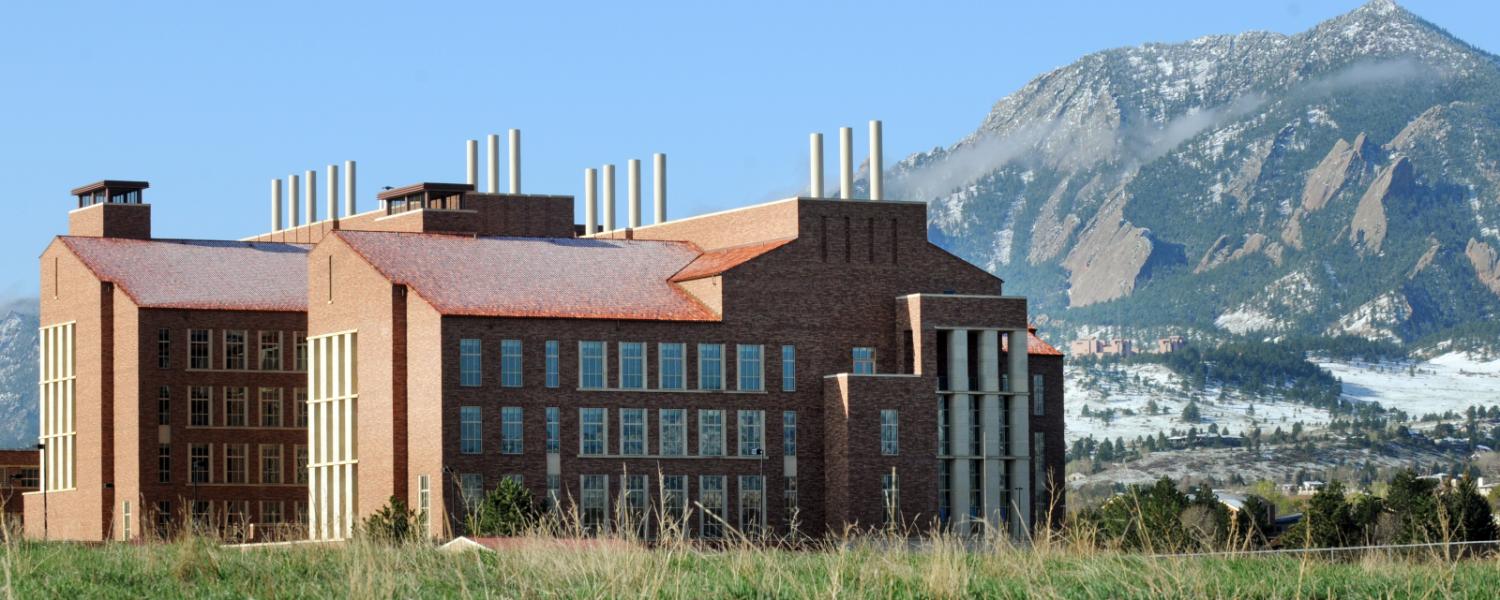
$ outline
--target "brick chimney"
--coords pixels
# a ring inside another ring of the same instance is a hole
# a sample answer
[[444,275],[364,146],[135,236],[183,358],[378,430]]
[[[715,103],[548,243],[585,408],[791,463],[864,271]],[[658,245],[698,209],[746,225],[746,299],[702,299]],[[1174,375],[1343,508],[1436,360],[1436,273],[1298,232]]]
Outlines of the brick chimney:
[[143,190],[149,187],[149,183],[144,181],[103,180],[74,189],[70,193],[77,198],[77,208],[69,212],[69,235],[84,237],[109,237],[143,239],[151,239],[150,205],[143,203]]

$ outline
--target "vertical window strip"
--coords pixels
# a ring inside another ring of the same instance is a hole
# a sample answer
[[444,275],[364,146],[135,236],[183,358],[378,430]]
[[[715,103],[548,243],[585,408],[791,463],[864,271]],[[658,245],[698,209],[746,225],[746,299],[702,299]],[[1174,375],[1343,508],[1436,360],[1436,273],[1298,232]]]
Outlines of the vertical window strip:
[[581,341],[579,347],[580,351],[579,358],[580,362],[579,381],[579,387],[585,389],[605,389],[607,380],[606,361],[607,351],[606,343],[602,341]]
[[560,371],[559,342],[555,340],[548,340],[545,344],[545,386],[549,388],[558,388],[560,385]]
[[259,369],[267,371],[282,371],[281,341],[282,331],[259,331]]
[[881,447],[882,455],[894,456],[899,454],[899,411],[892,409],[882,409],[881,414]]
[[507,339],[501,341],[501,387],[522,387],[522,341],[517,339]]
[[607,445],[607,409],[601,408],[580,408],[580,454],[587,456],[604,456]]
[[546,421],[546,452],[553,453],[559,452],[560,448],[560,411],[558,407],[546,407],[545,411]]
[[659,427],[659,453],[664,456],[682,456],[686,454],[686,409],[660,409],[658,413]]
[[786,456],[797,456],[797,413],[794,411],[783,411],[783,454]]
[[764,392],[763,348],[761,345],[748,345],[742,344],[737,346],[737,367],[738,391]]
[[482,345],[479,339],[466,339],[460,339],[460,386],[467,387],[477,387],[482,385]]
[[645,344],[640,342],[620,342],[619,346],[619,388],[624,389],[645,389],[645,372],[646,368],[645,349]]
[[646,434],[646,409],[638,408],[621,408],[620,413],[620,454],[627,456],[637,456],[645,454],[647,445]]
[[698,389],[707,390],[720,390],[724,389],[723,374],[723,358],[724,344],[698,344],[699,379]]
[[521,407],[510,407],[502,407],[501,411],[502,429],[502,444],[501,453],[506,454],[523,454],[523,411]]
[[764,411],[760,410],[737,410],[738,422],[737,436],[738,442],[738,455],[743,456],[763,456],[764,452],[763,444],[764,438]]
[[658,348],[659,362],[659,388],[667,390],[680,390],[685,389],[685,344],[679,343],[661,343]]
[[460,453],[465,454],[482,454],[482,414],[481,407],[473,406],[462,406],[460,410]]
[[783,345],[781,353],[782,359],[782,391],[787,392],[792,392],[796,391],[796,350],[794,345]]
[[699,456],[722,456],[725,452],[724,423],[724,410],[698,410],[699,420],[698,436],[699,442]]

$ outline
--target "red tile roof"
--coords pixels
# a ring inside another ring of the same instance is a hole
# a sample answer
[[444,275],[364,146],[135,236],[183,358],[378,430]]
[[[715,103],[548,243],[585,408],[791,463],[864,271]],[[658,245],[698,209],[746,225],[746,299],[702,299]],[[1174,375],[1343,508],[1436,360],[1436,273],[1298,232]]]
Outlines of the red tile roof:
[[155,308],[273,311],[307,311],[307,253],[311,247],[299,244],[196,240],[153,240],[60,236],[60,240],[101,280],[115,283],[137,306]]
[[[1028,355],[1063,356],[1063,353],[1037,336],[1035,327],[1030,327],[1028,335]],[[1005,336],[1001,336],[1002,351],[1008,348]]]
[[719,275],[731,269],[793,241],[795,237],[771,241],[748,244],[715,250],[704,253],[673,276],[670,281],[676,282],[687,281]]
[[405,285],[445,315],[643,320],[718,321],[718,316],[668,280],[698,258],[701,252],[691,244],[679,242],[554,238],[481,237],[433,234],[353,231],[339,231],[334,234],[392,282]]

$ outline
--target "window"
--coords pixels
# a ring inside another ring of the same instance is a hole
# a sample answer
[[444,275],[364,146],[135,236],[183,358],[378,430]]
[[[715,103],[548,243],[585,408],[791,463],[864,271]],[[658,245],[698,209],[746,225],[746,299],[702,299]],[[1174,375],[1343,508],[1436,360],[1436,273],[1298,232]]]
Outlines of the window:
[[306,388],[295,388],[293,406],[295,423],[295,427],[304,428],[308,427],[308,397]]
[[896,473],[893,469],[891,472],[883,473],[881,477],[882,498],[885,510],[885,518],[887,522],[895,522],[900,512],[898,479]]
[[604,455],[607,444],[607,409],[601,408],[580,408],[580,455],[600,456]]
[[247,333],[243,330],[225,330],[224,335],[224,370],[245,370],[247,366],[246,346],[247,342]]
[[700,476],[699,493],[700,497],[699,502],[703,511],[700,515],[700,529],[702,537],[708,539],[717,539],[723,536],[723,525],[722,521],[725,502],[725,475],[706,475]]
[[1032,408],[1034,416],[1044,416],[1045,412],[1044,377],[1041,375],[1033,375],[1031,392],[1032,400]]
[[682,456],[686,454],[686,409],[662,409],[658,411],[659,431],[659,453],[664,456]]
[[170,425],[171,408],[170,391],[170,386],[160,386],[158,390],[158,425]]
[[18,486],[24,488],[40,488],[40,468],[27,468],[21,468]]
[[739,479],[739,525],[741,531],[750,536],[755,536],[762,533],[765,525],[764,514],[764,477],[757,475],[741,475]]
[[418,498],[417,515],[420,520],[420,529],[423,535],[428,535],[430,518],[430,480],[428,475],[423,474],[418,476]]
[[883,409],[880,414],[881,418],[881,449],[882,455],[893,456],[899,454],[899,411],[892,409]]
[[459,477],[461,499],[467,511],[472,511],[477,509],[484,496],[484,479],[481,474],[473,473],[461,473]]
[[647,447],[646,436],[646,409],[634,408],[620,409],[620,447],[619,451],[621,455],[644,455]]
[[782,364],[782,390],[786,392],[792,392],[796,390],[796,353],[795,346],[791,345],[784,345],[781,352]]
[[949,398],[940,395],[937,402],[938,413],[937,418],[937,454],[942,455],[950,455],[949,442],[949,426],[948,406]]
[[605,389],[607,379],[606,366],[606,343],[601,341],[582,341],[580,345],[580,387],[587,389]]
[[523,411],[521,407],[502,407],[501,412],[502,437],[501,444],[501,453],[506,454],[521,454],[523,450]]
[[482,381],[481,371],[482,367],[482,348],[480,339],[460,339],[460,385],[464,387],[477,387],[481,385]]
[[226,444],[224,456],[225,464],[225,483],[247,483],[247,446],[243,444]]
[[157,351],[158,367],[161,369],[170,369],[170,329],[158,329],[158,338]]
[[293,332],[294,350],[294,371],[307,371],[307,342],[305,332]]
[[938,486],[938,514],[940,521],[946,524],[949,520],[951,516],[951,488],[950,461],[939,461]]
[[698,344],[699,378],[699,389],[706,390],[722,390],[724,386],[723,381],[723,344]]
[[685,345],[681,343],[661,343],[658,348],[659,358],[659,389],[680,390],[685,389]]
[[482,450],[482,431],[481,408],[473,406],[462,406],[460,410],[461,425],[460,430],[461,439],[460,450],[461,454],[480,454]]
[[555,511],[560,507],[561,489],[561,475],[549,474],[547,477],[547,495],[544,500],[545,508],[549,511]]
[[[979,456],[983,455],[982,443],[983,441],[982,426],[983,422],[980,402],[971,402],[970,407],[970,449],[969,454],[975,456]],[[1006,411],[1002,410],[1002,414]]]
[[170,537],[170,530],[172,510],[170,501],[157,501],[155,504],[155,512],[154,517],[156,533],[157,537],[163,539]]
[[260,522],[268,524],[280,524],[283,520],[283,504],[279,501],[260,501]]
[[853,374],[873,374],[876,372],[875,349],[871,347],[855,347],[852,352],[853,362]]
[[522,345],[521,340],[511,339],[501,340],[501,387],[522,387]]
[[209,369],[211,364],[210,355],[210,330],[191,329],[189,333],[189,369]]
[[166,484],[171,482],[171,446],[168,444],[159,444],[158,473],[158,483]]
[[546,452],[551,453],[557,453],[560,449],[560,412],[558,407],[546,407],[545,411],[546,421]]
[[624,389],[645,389],[645,344],[638,342],[620,342],[619,347],[619,388]]
[[647,521],[649,501],[648,486],[648,477],[643,474],[630,474],[624,476],[624,500],[626,512],[625,517],[628,523],[633,524],[638,532],[644,536]]
[[282,335],[280,331],[260,331],[259,336],[259,370],[276,371],[282,369],[281,347]]
[[131,505],[129,501],[123,501],[122,506],[122,529],[123,539],[128,540],[131,538]]
[[581,521],[586,533],[600,533],[604,530],[608,508],[608,475],[581,475]]
[[190,412],[190,425],[206,427],[211,425],[211,388],[204,386],[193,386],[189,388]]
[[699,456],[721,456],[725,454],[724,424],[724,410],[698,410],[699,420],[698,435],[699,445]]
[[306,445],[297,445],[294,450],[295,454],[295,469],[296,467],[295,483],[301,485],[306,485],[308,482],[308,450]]
[[278,445],[260,445],[261,469],[261,484],[279,484],[283,482],[282,469],[282,447]]
[[783,411],[783,454],[786,456],[796,456],[797,452],[797,415],[795,411]]
[[209,483],[211,476],[211,452],[208,444],[191,444],[190,449],[190,482],[195,483]]
[[742,345],[737,345],[737,363],[738,391],[764,391],[763,352],[763,347],[759,345]]
[[548,340],[545,344],[545,385],[549,388],[556,388],[560,386],[559,375],[559,368],[560,364],[559,351],[559,342],[555,340]]
[[1045,462],[1045,434],[1036,431],[1033,435],[1032,446],[1030,450],[1032,454],[1033,489],[1033,512],[1039,512],[1045,510],[1053,510],[1057,508],[1052,506]]
[[211,509],[211,505],[210,501],[204,500],[193,500],[191,510],[191,517],[195,527],[207,527],[210,517]]
[[224,426],[229,427],[245,427],[247,423],[247,403],[248,389],[241,387],[227,387],[223,388],[225,407],[224,413],[225,417]]
[[764,422],[764,411],[756,410],[739,410],[738,415],[738,426],[737,433],[739,456],[760,456],[764,454],[763,446]]
[[260,418],[262,427],[281,427],[283,423],[282,402],[282,388],[261,388],[259,392],[260,398]]
[[668,475],[662,477],[663,497],[663,505],[664,517],[678,524],[685,517],[687,508],[687,475]]

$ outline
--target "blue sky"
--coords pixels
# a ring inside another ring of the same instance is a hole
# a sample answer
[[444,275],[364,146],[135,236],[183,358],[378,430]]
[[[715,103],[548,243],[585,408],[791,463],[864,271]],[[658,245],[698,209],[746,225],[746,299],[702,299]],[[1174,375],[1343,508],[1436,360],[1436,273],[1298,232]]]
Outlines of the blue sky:
[[[862,161],[865,121],[884,119],[887,165],[915,151],[951,143],[975,128],[993,103],[1037,75],[1100,49],[1252,30],[1294,33],[1359,6],[1358,0],[1275,2],[1132,1],[1119,2],[1055,0],[1048,2],[923,2],[443,3],[110,3],[12,2],[0,9],[6,32],[0,39],[0,168],[10,209],[0,228],[0,298],[36,294],[36,258],[53,235],[65,232],[69,188],[103,178],[150,180],[155,234],[160,237],[237,238],[267,229],[269,180],[351,158],[359,162],[360,204],[369,209],[380,186],[463,179],[463,140],[516,127],[524,131],[524,191],[581,196],[583,168],[613,162],[668,153],[672,219],[794,194],[805,183],[806,133],[825,131],[831,167],[837,127],[853,125]],[[1483,49],[1500,52],[1500,3],[1409,0],[1402,5]]]

